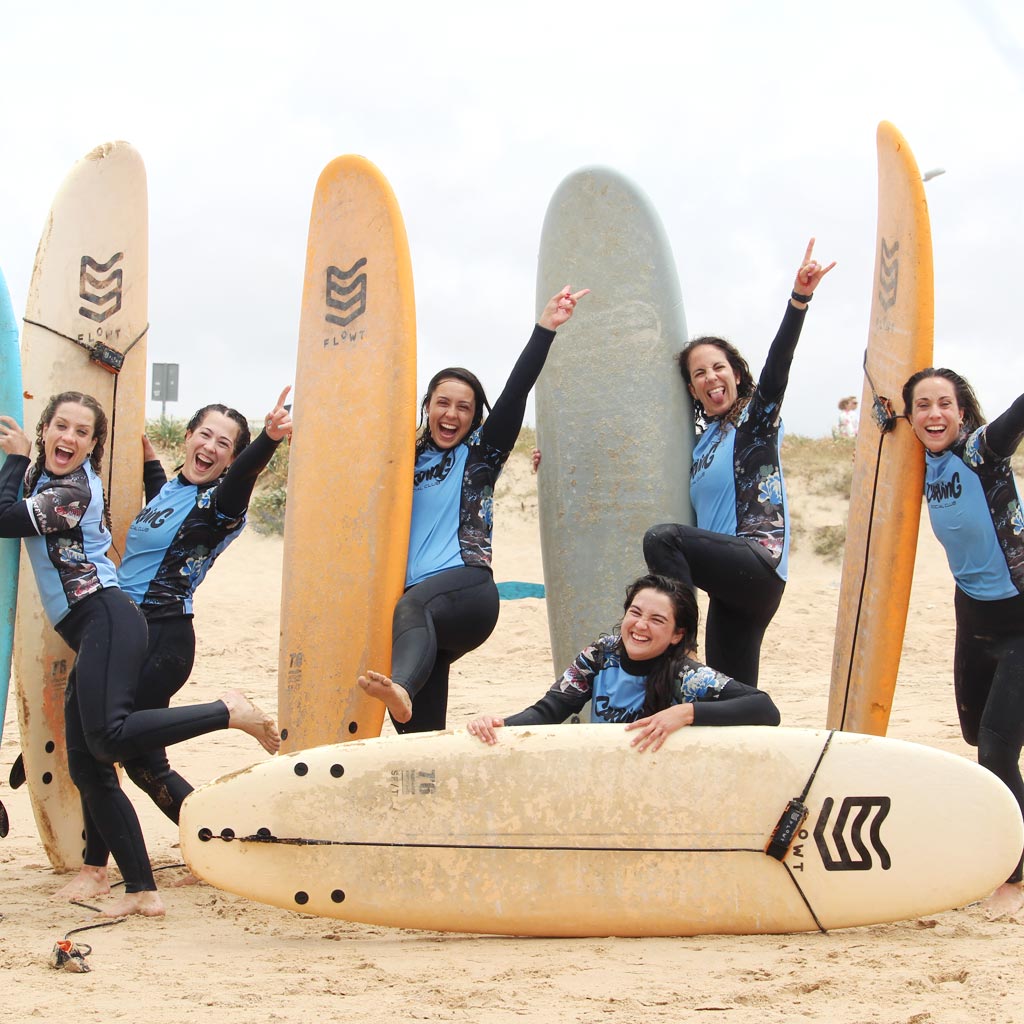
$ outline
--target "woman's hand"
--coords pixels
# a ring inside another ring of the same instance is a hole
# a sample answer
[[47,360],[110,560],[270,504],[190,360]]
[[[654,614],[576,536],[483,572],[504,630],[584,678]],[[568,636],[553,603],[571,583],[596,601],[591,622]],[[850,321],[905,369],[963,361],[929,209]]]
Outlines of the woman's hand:
[[292,435],[292,419],[290,409],[285,407],[285,401],[292,387],[288,385],[281,393],[273,410],[266,416],[264,429],[268,437],[275,442]]
[[155,449],[145,432],[142,436],[142,442],[143,458],[144,462],[154,461],[158,459]]
[[693,703],[683,703],[668,708],[642,719],[626,724],[626,731],[640,730],[639,735],[632,740],[631,746],[637,748],[639,752],[650,749],[652,753],[660,748],[669,734],[679,729],[693,724],[694,718]]
[[491,715],[484,714],[479,716],[467,725],[467,731],[488,745],[494,745],[497,741],[496,729],[504,726],[504,719]]
[[567,284],[561,291],[551,298],[545,307],[538,321],[541,327],[555,331],[569,320],[573,314],[576,305],[580,298],[589,293],[590,289],[586,289],[573,293]]
[[8,416],[0,416],[0,448],[8,455],[30,456],[32,447],[31,441],[19,425],[16,420]]
[[[811,296],[824,276],[836,266],[835,261],[824,267],[812,257],[815,240],[812,236],[807,246],[802,264],[796,275],[793,291],[802,295]],[[794,306],[801,309],[806,308],[807,303],[801,302],[795,298],[791,300]]]

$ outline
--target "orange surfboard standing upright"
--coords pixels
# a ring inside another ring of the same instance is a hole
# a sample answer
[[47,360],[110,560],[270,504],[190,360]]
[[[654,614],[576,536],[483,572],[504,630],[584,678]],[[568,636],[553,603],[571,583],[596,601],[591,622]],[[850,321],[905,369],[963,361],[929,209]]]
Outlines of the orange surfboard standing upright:
[[891,123],[881,122],[877,132],[879,179],[877,246],[860,427],[858,433],[833,660],[827,724],[831,728],[883,736],[887,729],[900,661],[916,553],[924,480],[924,452],[903,415],[901,389],[908,377],[932,362],[934,314],[931,232],[923,181],[907,142]]
[[310,221],[295,387],[294,432],[290,448],[285,529],[279,679],[279,713],[284,751],[380,735],[384,704],[367,697],[357,684],[357,676],[369,669],[390,673],[392,613],[404,587],[412,498],[415,416],[415,316],[411,264],[403,220],[393,192],[381,172],[365,158],[348,155],[333,160],[319,176]]

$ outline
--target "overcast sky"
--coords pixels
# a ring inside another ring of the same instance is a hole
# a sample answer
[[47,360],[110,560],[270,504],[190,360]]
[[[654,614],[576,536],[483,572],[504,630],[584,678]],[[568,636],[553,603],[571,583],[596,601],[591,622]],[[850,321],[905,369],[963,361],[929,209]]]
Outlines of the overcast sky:
[[[789,432],[825,435],[837,418],[836,400],[859,389],[872,286],[876,224],[876,126],[888,119],[905,135],[923,171],[941,165],[948,173],[927,184],[936,270],[936,360],[968,375],[991,417],[1024,390],[1024,346],[1020,344],[1024,163],[1024,5],[1017,0],[861,0],[857,3],[724,2],[450,3],[190,2],[111,6],[58,2],[8,5],[3,17],[0,81],[5,139],[0,160],[0,261],[16,310],[23,310],[36,247],[53,196],[73,163],[100,142],[125,138],[139,150],[147,166],[150,204],[150,360],[181,364],[180,401],[167,411],[181,417],[210,401],[226,401],[258,419],[293,375],[308,221],[315,180],[329,159],[358,152],[376,163],[391,182],[407,223],[416,289],[421,386],[443,364],[475,368],[495,398],[533,322],[537,246],[546,205],[561,179],[582,165],[605,164],[629,176],[650,195],[673,245],[690,334],[717,333],[733,339],[757,372],[777,325],[807,238],[818,236],[817,256],[840,263],[817,293],[796,357],[784,413]],[[360,428],[339,419],[341,435]]]

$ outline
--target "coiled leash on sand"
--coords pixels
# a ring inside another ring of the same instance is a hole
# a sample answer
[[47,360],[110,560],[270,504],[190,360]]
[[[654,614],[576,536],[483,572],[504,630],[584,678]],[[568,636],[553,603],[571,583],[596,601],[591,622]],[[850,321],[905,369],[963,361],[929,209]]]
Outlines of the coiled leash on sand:
[[[70,940],[71,935],[88,930],[122,924],[127,918],[120,918],[115,920],[84,926],[68,931],[62,940],[55,943],[49,959],[51,967],[71,973],[86,973],[92,971],[85,958],[91,954],[93,948],[85,943],[78,944]],[[98,909],[76,901],[71,901],[78,905],[98,912]]]

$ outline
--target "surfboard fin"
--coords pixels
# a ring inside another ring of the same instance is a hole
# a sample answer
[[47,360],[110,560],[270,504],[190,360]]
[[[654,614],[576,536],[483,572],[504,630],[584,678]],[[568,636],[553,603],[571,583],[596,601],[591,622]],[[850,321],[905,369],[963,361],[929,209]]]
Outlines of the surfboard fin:
[[19,753],[12,765],[9,777],[9,784],[12,789],[20,788],[26,781],[23,753]]
[[6,838],[9,833],[9,820],[8,813],[1,800],[0,803],[0,838]]

